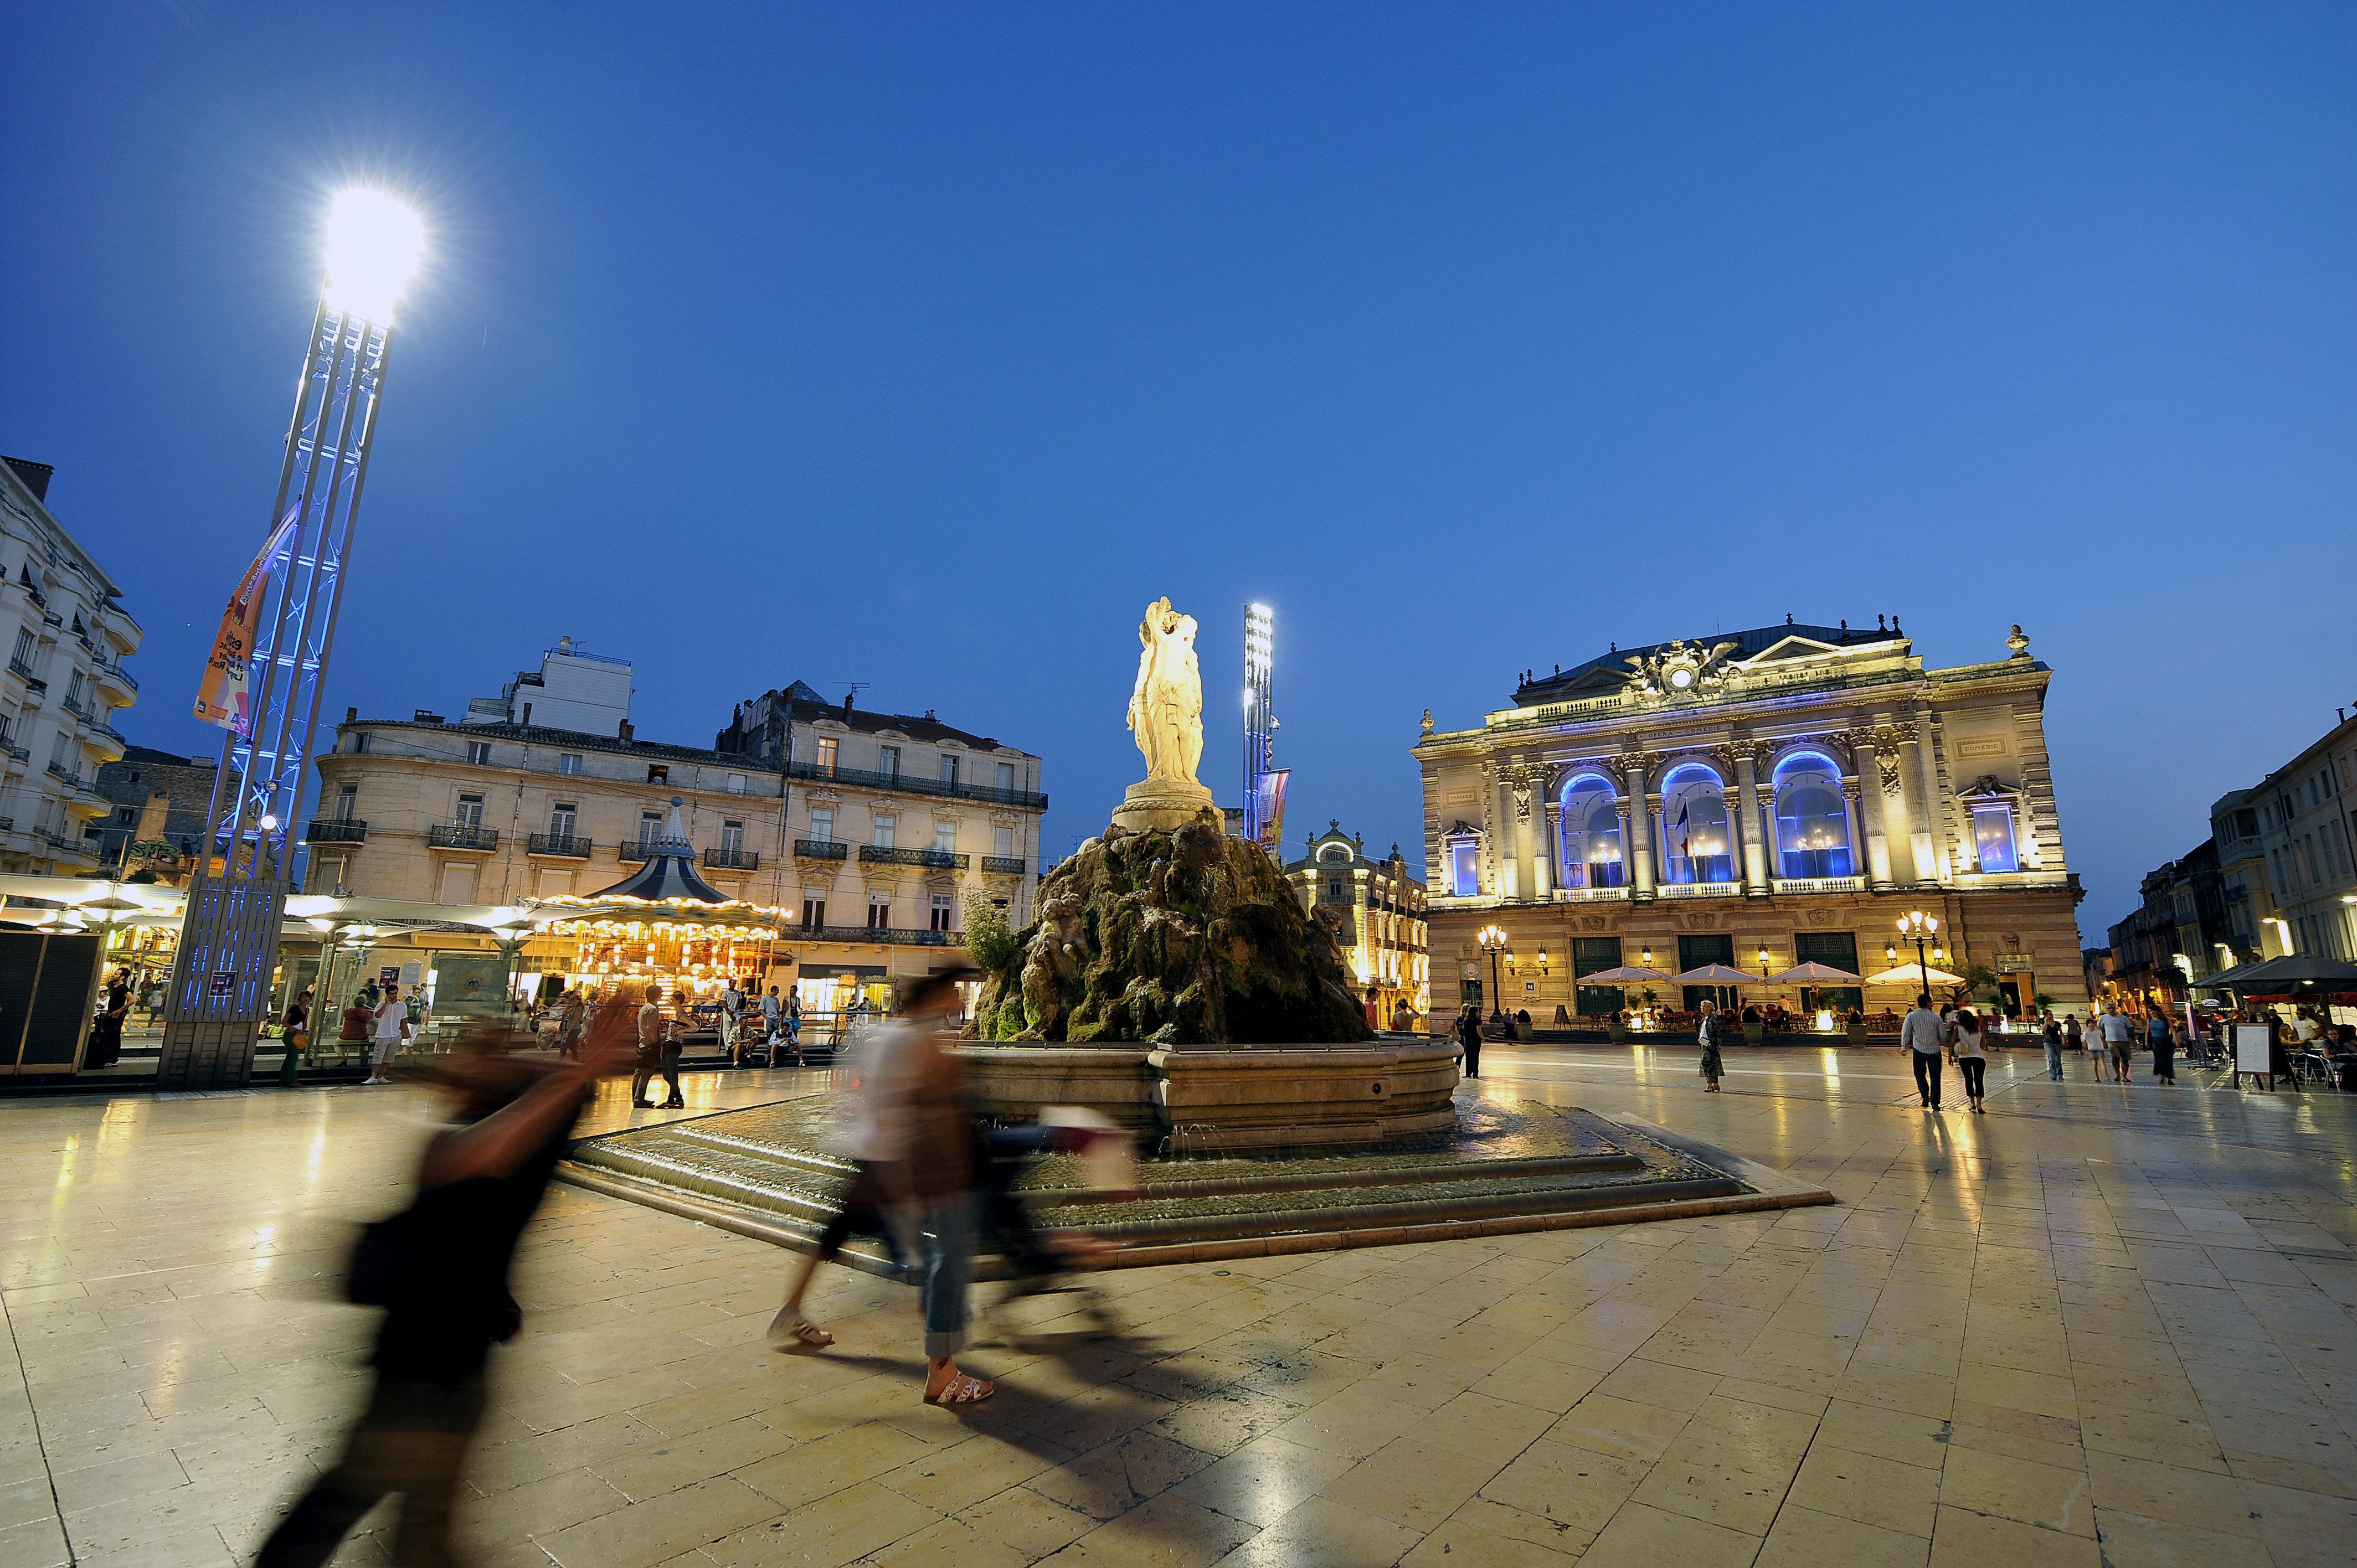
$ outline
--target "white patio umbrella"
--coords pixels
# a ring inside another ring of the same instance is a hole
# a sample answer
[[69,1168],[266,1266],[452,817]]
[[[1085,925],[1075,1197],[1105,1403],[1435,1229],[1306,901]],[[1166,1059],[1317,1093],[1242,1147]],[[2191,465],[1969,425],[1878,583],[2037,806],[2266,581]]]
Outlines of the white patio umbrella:
[[1667,981],[1670,977],[1662,972],[1640,966],[1621,966],[1608,970],[1594,972],[1576,977],[1575,984],[1581,986],[1621,986],[1654,981]]
[[1771,976],[1768,983],[1781,985],[1816,985],[1837,984],[1857,985],[1864,983],[1859,975],[1810,960]]
[[1735,987],[1745,986],[1757,987],[1769,983],[1759,976],[1718,963],[1711,963],[1669,977],[1669,983],[1686,985],[1705,985]]
[[1914,963],[1903,963],[1864,978],[1863,983],[1868,985],[1894,985],[1921,987],[1926,983],[1937,985],[1959,985],[1964,983],[1963,977],[1935,966],[1921,967]]

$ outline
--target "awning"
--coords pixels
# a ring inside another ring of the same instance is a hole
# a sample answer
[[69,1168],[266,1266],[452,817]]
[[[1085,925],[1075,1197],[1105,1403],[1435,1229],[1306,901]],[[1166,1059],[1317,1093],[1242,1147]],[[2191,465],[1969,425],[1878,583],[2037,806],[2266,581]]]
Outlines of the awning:
[[2240,977],[2227,982],[2223,976],[2195,983],[2227,984],[2244,993],[2258,993],[2303,986],[2357,989],[2357,964],[2313,954],[2291,954],[2248,966],[2239,972],[2227,972]]
[[1622,966],[1575,977],[1575,986],[1602,985],[1607,986],[1620,986],[1668,980],[1669,976],[1660,971],[1636,966]]

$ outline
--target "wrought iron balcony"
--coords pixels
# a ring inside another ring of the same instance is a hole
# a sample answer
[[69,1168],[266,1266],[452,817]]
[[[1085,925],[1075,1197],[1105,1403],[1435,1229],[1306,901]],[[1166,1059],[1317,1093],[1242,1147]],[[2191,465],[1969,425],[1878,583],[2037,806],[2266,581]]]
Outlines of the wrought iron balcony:
[[649,859],[653,852],[651,844],[637,841],[625,840],[617,848],[618,858],[624,863],[642,863]]
[[981,868],[985,874],[1014,875],[1019,875],[1024,873],[1028,863],[1025,858],[993,855],[984,855],[981,861]]
[[21,763],[28,762],[30,755],[29,748],[16,746],[11,743],[0,742],[0,750],[4,750],[16,761]]
[[305,842],[317,843],[365,843],[368,826],[366,820],[332,818],[314,820],[307,824],[305,834]]
[[823,926],[801,928],[799,935],[801,940],[879,945],[963,946],[963,931],[861,927]]
[[915,865],[937,869],[963,869],[971,863],[969,854],[929,849],[907,849],[869,844],[860,846],[857,857],[861,862]]
[[705,850],[702,858],[706,866],[716,869],[750,872],[759,869],[759,856],[758,852],[741,849],[715,848]]
[[887,773],[836,767],[808,761],[794,761],[788,766],[789,778],[827,781],[847,787],[884,789],[899,792],[974,800],[1043,811],[1049,802],[1045,793],[920,777],[904,772]]
[[70,766],[57,761],[47,764],[47,773],[78,790],[88,787],[78,772]]
[[121,663],[111,661],[99,661],[93,664],[96,677],[103,682],[115,684],[123,689],[135,693],[139,689],[138,682]]
[[97,723],[95,714],[84,704],[70,695],[61,701],[59,705],[68,713],[85,724]]
[[28,682],[36,679],[34,671],[29,663],[20,659],[13,657],[8,660],[7,668],[9,671]]
[[587,859],[591,853],[593,841],[586,837],[544,832],[532,832],[528,837],[527,853],[532,855]]
[[793,853],[796,858],[832,861],[847,860],[849,846],[846,841],[798,839],[794,841]]
[[428,830],[427,842],[430,848],[487,853],[496,850],[500,835],[498,831],[466,822],[433,824]]

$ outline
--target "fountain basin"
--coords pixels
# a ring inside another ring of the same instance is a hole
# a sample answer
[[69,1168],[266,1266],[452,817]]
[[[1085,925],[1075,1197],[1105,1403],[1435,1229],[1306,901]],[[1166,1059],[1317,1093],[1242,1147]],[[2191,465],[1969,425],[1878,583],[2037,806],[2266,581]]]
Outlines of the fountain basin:
[[986,1114],[1030,1121],[1047,1105],[1080,1106],[1158,1141],[1174,1155],[1367,1148],[1446,1131],[1456,1120],[1450,1098],[1458,1081],[1458,1051],[1453,1043],[1418,1041],[1397,1044],[1157,1047],[1144,1045],[1059,1047],[1016,1045],[961,1048],[975,1108]]

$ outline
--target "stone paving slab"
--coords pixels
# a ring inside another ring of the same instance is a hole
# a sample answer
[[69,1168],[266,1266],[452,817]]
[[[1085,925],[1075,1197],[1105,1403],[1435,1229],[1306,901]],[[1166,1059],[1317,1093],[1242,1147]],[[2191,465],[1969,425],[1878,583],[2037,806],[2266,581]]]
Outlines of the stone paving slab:
[[[1700,1095],[1689,1057],[1599,1050],[1486,1053],[1482,1091],[1649,1119],[1682,1137],[1834,1190],[1841,1206],[1134,1269],[1099,1277],[1095,1294],[987,1304],[965,1363],[1001,1380],[996,1400],[963,1414],[922,1408],[913,1293],[844,1269],[823,1269],[809,1307],[842,1337],[825,1356],[778,1356],[760,1343],[784,1272],[774,1246],[575,1187],[553,1191],[518,1260],[525,1332],[502,1352],[460,1516],[463,1546],[489,1565],[1205,1563],[1442,1567],[1586,1563],[2298,1565],[2351,1562],[2357,1524],[2350,1365],[2357,1348],[2357,1102],[2112,1086],[1992,1068],[1990,1115],[1930,1114],[1888,1104],[1904,1066],[1843,1052],[1839,1084],[1807,1053],[1744,1055],[1740,1094]],[[363,1398],[370,1314],[319,1298],[307,1284],[339,1264],[342,1225],[396,1207],[430,1122],[410,1090],[321,1090],[204,1100],[0,1105],[0,1563],[240,1563]],[[380,1511],[337,1561],[386,1559],[391,1514]],[[727,1092],[771,1098],[816,1076],[745,1074]],[[602,1125],[638,1121],[614,1093],[598,1107]]]

